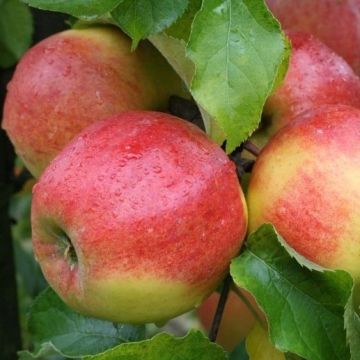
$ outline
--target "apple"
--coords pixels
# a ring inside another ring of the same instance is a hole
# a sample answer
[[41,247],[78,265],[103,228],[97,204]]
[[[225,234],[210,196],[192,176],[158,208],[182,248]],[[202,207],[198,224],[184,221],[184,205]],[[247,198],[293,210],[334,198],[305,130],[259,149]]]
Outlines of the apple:
[[228,271],[230,260],[237,255],[245,236],[247,224],[247,209],[234,166],[222,150],[195,126],[174,116],[157,112],[136,111],[120,114],[91,125],[66,146],[47,168],[33,189],[32,224],[34,252],[49,283],[65,302],[80,313],[117,322],[132,323],[163,322],[200,304],[219,284]]
[[[229,294],[221,321],[216,341],[220,345],[230,352],[232,352],[235,348],[250,332],[255,324],[255,319],[253,314],[248,307],[238,296],[235,292],[231,291]],[[220,296],[216,291],[206,299],[202,305],[196,310],[200,321],[206,331],[209,332],[211,327],[218,304]],[[257,312],[258,308],[254,299],[251,294],[244,290],[239,290],[247,299]]]
[[343,57],[353,68],[356,73],[360,75],[360,54],[359,50],[360,44],[360,0],[271,0],[266,0],[267,4],[274,15],[285,29],[307,32],[313,34],[333,50]]
[[287,32],[293,48],[287,73],[283,83],[268,99],[264,108],[262,124],[253,137],[253,142],[262,147],[278,130],[304,111],[326,104],[342,104],[360,108],[360,79],[343,59],[332,51],[325,45],[311,35],[297,32]]
[[131,53],[131,40],[113,26],[96,26],[88,28],[69,30],[54,35],[40,42],[27,52],[18,65],[12,80],[8,86],[8,91],[4,107],[3,126],[14,145],[18,154],[33,175],[37,178],[49,163],[70,140],[83,129],[96,121],[124,111],[141,109],[148,110],[166,109],[169,95],[182,93],[182,82],[157,50],[148,42],[142,42],[136,51]]
[[332,105],[317,108],[304,113],[277,133],[263,149],[254,166],[247,193],[247,201],[249,213],[249,232],[255,231],[262,223],[272,223],[280,234],[291,247],[311,261],[329,269],[343,269],[349,272],[357,282],[360,278],[360,110],[344,105]]

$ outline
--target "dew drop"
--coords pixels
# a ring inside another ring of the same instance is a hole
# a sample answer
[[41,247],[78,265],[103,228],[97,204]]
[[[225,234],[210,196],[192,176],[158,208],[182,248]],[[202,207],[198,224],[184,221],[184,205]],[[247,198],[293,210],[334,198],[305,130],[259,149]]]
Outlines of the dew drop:
[[153,168],[153,172],[157,174],[161,173],[162,172],[162,168],[159,166],[154,166]]
[[119,166],[121,167],[125,167],[127,162],[126,159],[120,159],[119,162]]

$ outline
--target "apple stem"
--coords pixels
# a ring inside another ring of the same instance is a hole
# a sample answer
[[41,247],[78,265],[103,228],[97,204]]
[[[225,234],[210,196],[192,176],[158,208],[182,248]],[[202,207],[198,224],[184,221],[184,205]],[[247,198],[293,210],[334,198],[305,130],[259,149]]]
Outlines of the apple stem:
[[223,283],[223,285],[220,297],[218,304],[208,336],[211,342],[215,342],[217,337],[223,314],[229,293],[232,281],[230,274],[228,274]]
[[255,145],[255,144],[248,140],[244,142],[243,147],[243,148],[256,157],[260,155],[261,149]]

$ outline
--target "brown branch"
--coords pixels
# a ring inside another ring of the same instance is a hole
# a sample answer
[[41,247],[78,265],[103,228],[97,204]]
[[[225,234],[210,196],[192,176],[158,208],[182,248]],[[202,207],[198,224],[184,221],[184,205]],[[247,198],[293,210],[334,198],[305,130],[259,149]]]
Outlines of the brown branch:
[[223,314],[232,281],[230,274],[225,278],[223,285],[223,286],[218,304],[214,317],[210,331],[208,336],[211,342],[215,342],[217,337]]
[[258,147],[253,143],[251,141],[247,140],[243,145],[244,149],[246,150],[250,153],[256,157],[260,155],[261,149]]

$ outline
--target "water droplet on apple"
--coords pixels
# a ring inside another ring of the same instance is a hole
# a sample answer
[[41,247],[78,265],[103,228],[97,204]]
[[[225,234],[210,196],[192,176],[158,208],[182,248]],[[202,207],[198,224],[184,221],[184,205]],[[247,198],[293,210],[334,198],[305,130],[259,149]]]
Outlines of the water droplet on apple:
[[62,73],[63,77],[66,77],[70,75],[71,73],[71,66],[67,65],[69,66],[66,66]]
[[153,166],[153,172],[157,174],[160,174],[162,172],[162,168],[159,166]]
[[121,167],[125,167],[127,162],[126,159],[120,159],[119,162],[119,166]]
[[129,153],[125,155],[125,158],[128,160],[140,159],[142,156],[142,154],[138,153]]

